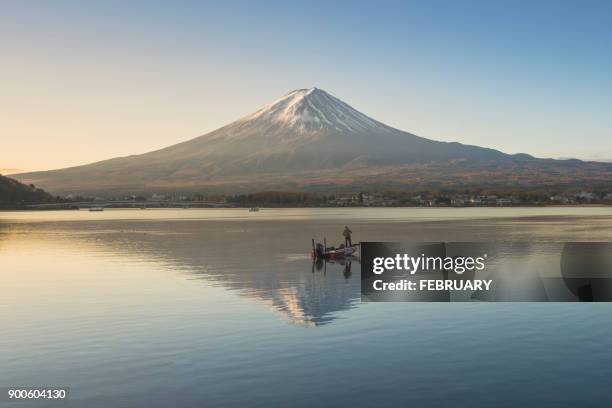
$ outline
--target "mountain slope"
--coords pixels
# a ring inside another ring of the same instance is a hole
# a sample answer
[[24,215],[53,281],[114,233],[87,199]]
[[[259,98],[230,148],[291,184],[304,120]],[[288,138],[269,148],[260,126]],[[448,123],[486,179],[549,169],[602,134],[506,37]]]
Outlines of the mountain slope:
[[42,190],[34,186],[22,184],[16,180],[0,175],[0,207],[13,206],[23,203],[40,202],[50,202],[54,200],[54,197]]
[[273,188],[303,189],[312,187],[312,184],[347,185],[359,183],[383,184],[394,180],[384,180],[384,174],[411,173],[435,177],[436,167],[450,167],[460,169],[506,171],[517,167],[524,168],[530,173],[551,164],[527,155],[508,155],[496,150],[467,145],[429,140],[388,126],[365,115],[323,90],[312,88],[295,90],[256,112],[203,136],[150,153],[113,159],[82,166],[52,171],[23,174],[15,176],[27,182],[34,182],[55,192],[89,193],[104,191],[147,191],[168,189],[183,190],[211,189],[228,191]]

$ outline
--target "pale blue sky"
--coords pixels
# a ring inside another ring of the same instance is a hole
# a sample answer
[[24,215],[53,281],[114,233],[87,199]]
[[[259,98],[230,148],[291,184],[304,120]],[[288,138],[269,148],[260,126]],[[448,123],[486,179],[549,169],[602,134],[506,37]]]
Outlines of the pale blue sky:
[[540,1],[314,2],[216,2],[8,1],[0,3],[0,58],[2,91],[0,97],[1,169],[38,170],[80,164],[116,156],[141,153],[195,137],[244,116],[293,89],[317,86],[331,93],[365,113],[388,124],[428,138],[482,145],[511,153],[524,152],[543,157],[572,157],[612,160],[612,1]]

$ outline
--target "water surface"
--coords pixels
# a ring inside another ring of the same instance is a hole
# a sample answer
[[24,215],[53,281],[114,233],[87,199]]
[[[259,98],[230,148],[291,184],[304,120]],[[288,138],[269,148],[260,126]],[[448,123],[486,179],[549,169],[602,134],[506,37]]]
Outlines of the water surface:
[[[610,304],[469,303],[465,304],[404,303],[360,304],[359,263],[314,265],[308,256],[311,237],[339,243],[343,226],[349,224],[357,241],[522,241],[540,244],[569,241],[612,241],[612,209],[605,207],[558,207],[554,208],[417,209],[265,209],[253,214],[244,209],[132,210],[33,212],[0,212],[0,386],[57,384],[71,386],[71,406],[85,407],[250,406],[372,406],[381,404],[427,406],[515,406],[543,404],[594,406],[612,402],[608,392],[612,361],[612,332]],[[535,253],[529,256],[540,258],[551,254]]]

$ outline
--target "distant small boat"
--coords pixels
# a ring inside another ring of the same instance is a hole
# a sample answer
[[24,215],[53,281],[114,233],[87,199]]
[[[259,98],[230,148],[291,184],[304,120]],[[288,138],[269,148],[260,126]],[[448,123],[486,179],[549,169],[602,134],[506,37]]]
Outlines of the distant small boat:
[[250,209],[249,207],[249,212],[257,212],[259,211],[259,207],[251,207]]
[[101,207],[98,206],[94,207],[90,207],[89,211],[93,212],[97,212],[104,211],[104,207]]

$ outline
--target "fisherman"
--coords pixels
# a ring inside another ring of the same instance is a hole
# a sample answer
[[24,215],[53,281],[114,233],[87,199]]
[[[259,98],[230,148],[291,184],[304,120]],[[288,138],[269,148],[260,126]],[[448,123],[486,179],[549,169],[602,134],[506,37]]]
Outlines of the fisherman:
[[345,239],[345,246],[349,247],[352,246],[351,236],[352,232],[348,227],[349,226],[345,226],[343,233],[343,235]]

